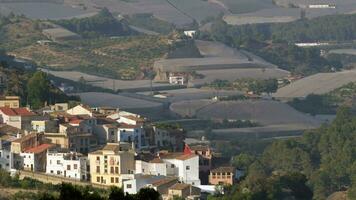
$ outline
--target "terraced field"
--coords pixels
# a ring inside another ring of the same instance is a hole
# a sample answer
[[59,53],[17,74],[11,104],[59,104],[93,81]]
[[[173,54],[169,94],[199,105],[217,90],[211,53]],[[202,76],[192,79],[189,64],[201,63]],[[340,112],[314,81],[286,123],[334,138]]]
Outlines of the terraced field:
[[[352,0],[330,0],[326,1],[322,0],[276,0],[277,4],[281,5],[281,7],[266,5],[260,9],[248,11],[250,12],[238,13],[237,12],[227,15],[225,15],[224,19],[227,23],[235,25],[249,24],[258,23],[266,23],[289,22],[300,18],[301,8],[287,8],[289,4],[293,4],[297,6],[305,7],[312,4],[332,4],[336,5],[336,9],[322,9],[304,8],[307,18],[313,18],[321,16],[344,13],[345,14],[352,13],[356,12],[356,1]],[[226,0],[229,1],[234,1],[232,0]],[[272,2],[271,0],[267,2]]]
[[[145,89],[149,89],[151,85],[150,84],[150,80],[126,80],[128,81],[122,80],[112,79],[104,77],[97,76],[75,71],[56,71],[44,69],[41,69],[44,71],[57,77],[74,81],[79,81],[80,78],[83,77],[87,84],[88,84],[99,87],[109,89],[113,89],[113,87],[117,90],[137,89],[138,88]],[[169,84],[161,83],[153,83],[152,87],[164,87],[169,86]]]
[[200,119],[231,119],[250,120],[255,121],[263,125],[291,124],[311,127],[315,127],[320,125],[321,122],[312,117],[297,111],[286,104],[275,101],[267,101],[263,100],[253,101],[231,101],[217,102],[210,100],[193,100],[191,101],[183,101],[171,104],[170,108],[173,112],[177,113],[181,116],[195,116]]
[[157,71],[164,72],[178,72],[197,71],[201,70],[228,69],[258,68],[276,68],[276,66],[266,62],[261,59],[244,52],[238,51],[218,42],[201,41],[197,41],[196,44],[204,58],[191,58],[169,59],[162,59],[154,63],[154,67]]
[[79,95],[81,98],[82,102],[91,106],[105,106],[118,107],[124,109],[131,109],[133,108],[138,109],[153,108],[157,108],[162,106],[162,104],[155,102],[135,98],[127,97],[122,95],[118,95],[105,93],[91,92],[87,92],[89,93],[77,93],[74,95]]
[[195,72],[204,76],[204,78],[200,79],[195,79],[191,81],[192,84],[196,86],[205,85],[203,84],[208,83],[212,82],[217,79],[223,80],[234,81],[238,79],[246,78],[259,79],[264,79],[275,78],[277,79],[287,77],[290,73],[287,71],[276,68],[268,68],[264,69],[258,68],[255,68],[251,69],[240,69],[210,70],[205,70],[197,71]]
[[350,71],[345,71],[333,73],[319,73],[299,80],[279,89],[273,96],[277,98],[284,98],[288,99],[295,98],[301,98],[305,97],[310,94],[324,94],[334,90],[348,83],[356,81],[356,70],[352,70]]

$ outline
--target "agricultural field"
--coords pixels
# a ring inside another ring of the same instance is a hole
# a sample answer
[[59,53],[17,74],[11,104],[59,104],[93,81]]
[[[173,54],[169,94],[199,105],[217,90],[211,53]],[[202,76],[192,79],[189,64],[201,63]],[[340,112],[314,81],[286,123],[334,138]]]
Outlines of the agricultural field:
[[154,60],[163,56],[168,51],[168,39],[162,36],[135,36],[133,37],[107,38],[71,41],[63,44],[53,44],[47,45],[31,44],[27,46],[13,50],[10,53],[18,57],[33,60],[38,66],[56,70],[76,70],[92,74],[127,80],[140,79],[144,77],[143,71],[151,69],[153,65]]
[[123,109],[127,109],[136,108],[136,109],[143,108],[141,109],[148,108],[155,108],[160,107],[163,105],[160,103],[140,99],[128,97],[122,95],[118,95],[105,93],[92,92],[88,92],[86,93],[76,93],[75,95],[81,96],[80,97],[82,101],[82,102],[91,106],[105,106],[118,107]]
[[312,117],[297,111],[286,104],[275,101],[259,100],[231,101],[225,101],[219,102],[211,100],[193,100],[191,101],[183,101],[171,104],[170,109],[181,116],[186,117],[196,117],[199,119],[210,119],[221,120],[225,119],[238,120],[250,120],[258,123],[262,125],[268,125],[287,124],[300,125],[310,127],[316,127],[320,125],[320,121]]
[[[150,87],[150,80],[123,80],[113,79],[105,77],[95,76],[97,75],[91,75],[84,73],[76,71],[56,71],[45,69],[41,69],[41,70],[50,74],[57,77],[70,80],[73,81],[79,81],[82,77],[86,84],[103,88],[108,89],[122,90],[133,89],[141,88],[142,89],[149,89]],[[153,88],[160,87],[167,87],[169,86],[168,82],[167,84],[163,83],[157,83],[153,82]]]
[[290,73],[287,71],[276,68],[267,68],[265,69],[233,69],[217,70],[219,69],[213,70],[206,70],[196,71],[197,74],[203,75],[203,78],[199,79],[195,79],[191,81],[191,84],[198,86],[203,85],[207,83],[210,83],[217,79],[222,80],[226,80],[232,82],[238,79],[246,78],[259,79],[264,79],[277,78],[275,79],[283,78],[287,77]]
[[330,54],[339,54],[354,55],[355,57],[356,53],[356,49],[332,49],[334,50],[330,50],[329,53]]
[[[238,91],[226,90],[217,90],[206,88],[184,88],[186,89],[165,90],[161,90],[160,89],[159,94],[166,97],[167,98],[164,98],[170,102],[176,102],[190,100],[207,99],[211,99],[217,96],[230,96],[241,95],[242,93]],[[152,94],[149,92],[141,92],[140,94],[148,95]]]
[[16,14],[22,14],[30,18],[35,19],[65,19],[75,17],[83,17],[97,13],[92,10],[84,10],[83,8],[60,4],[54,3],[44,3],[34,2],[30,3],[22,2],[20,3],[0,3],[0,8],[1,14],[8,14],[12,12]]
[[273,97],[282,99],[303,98],[311,94],[325,94],[334,90],[348,83],[356,81],[356,70],[350,70],[348,71],[344,71],[332,73],[320,73],[310,76],[304,78],[296,81],[286,86],[279,89],[273,96]]
[[165,71],[173,71],[183,72],[192,71],[224,69],[233,69],[256,68],[277,68],[276,66],[266,62],[261,59],[246,52],[242,51],[238,51],[221,43],[217,42],[201,41],[196,41],[196,45],[201,53],[205,57],[201,58],[190,58],[168,59],[161,59],[155,62],[154,67],[156,70]]
[[267,8],[271,8],[276,7],[272,2],[271,0],[220,0],[228,9],[229,7],[230,12],[234,14],[247,13],[252,12],[263,9]]
[[[308,18],[313,18],[328,15],[339,14],[343,13],[346,14],[350,14],[356,12],[356,1],[352,0],[331,0],[327,1],[313,0],[276,0],[276,3],[281,7],[273,6],[266,6],[260,9],[254,10],[250,12],[239,13],[235,13],[229,14],[224,16],[224,20],[229,24],[236,25],[250,24],[259,23],[269,23],[288,22],[296,20],[300,18],[301,14],[301,8],[289,8],[287,5],[291,3],[297,6],[302,5],[299,7],[305,7],[305,5],[316,4],[335,4],[337,8],[333,9],[318,9],[304,8],[305,12],[305,16]],[[271,0],[267,2],[272,2]]]
[[10,23],[8,23],[0,28],[0,49],[3,49],[9,51],[26,46],[34,44],[37,40],[45,39],[46,37],[42,34],[40,29],[36,27],[36,24],[31,20],[23,18],[15,18],[10,20]]

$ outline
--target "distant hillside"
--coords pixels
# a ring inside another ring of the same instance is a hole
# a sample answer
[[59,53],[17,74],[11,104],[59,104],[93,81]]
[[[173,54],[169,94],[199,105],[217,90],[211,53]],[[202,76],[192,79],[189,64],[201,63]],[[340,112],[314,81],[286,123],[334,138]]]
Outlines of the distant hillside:
[[312,19],[304,19],[293,22],[285,23],[261,24],[253,24],[237,26],[232,26],[231,29],[232,33],[238,37],[234,38],[238,40],[245,39],[274,40],[281,40],[291,42],[325,41],[335,40],[339,41],[352,40],[356,39],[356,28],[355,24],[356,18],[356,14],[349,15],[344,14],[340,15],[336,15],[324,16]]
[[75,18],[67,20],[58,20],[53,22],[64,27],[87,38],[97,37],[102,36],[126,36],[132,34],[135,32],[131,30],[128,25],[125,21],[119,21],[108,11],[109,10],[105,8],[96,15],[91,17],[83,18]]

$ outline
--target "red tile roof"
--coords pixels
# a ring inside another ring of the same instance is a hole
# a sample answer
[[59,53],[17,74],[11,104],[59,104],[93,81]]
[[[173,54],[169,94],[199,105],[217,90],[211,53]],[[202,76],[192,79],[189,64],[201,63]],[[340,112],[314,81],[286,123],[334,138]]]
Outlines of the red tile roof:
[[0,107],[0,111],[6,115],[11,116],[32,116],[36,114],[30,111],[26,108],[14,108],[4,107]]
[[47,150],[48,149],[54,146],[53,144],[44,144],[31,148],[27,149],[23,152],[28,153],[36,153],[34,154],[40,153]]
[[84,120],[78,119],[73,119],[68,123],[73,124],[79,124]]

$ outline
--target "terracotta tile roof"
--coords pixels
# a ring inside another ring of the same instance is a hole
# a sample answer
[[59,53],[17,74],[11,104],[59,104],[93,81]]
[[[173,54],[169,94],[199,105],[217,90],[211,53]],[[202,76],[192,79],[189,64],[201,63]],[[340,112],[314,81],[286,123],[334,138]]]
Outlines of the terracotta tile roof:
[[119,127],[115,124],[105,124],[104,126],[108,128],[110,128],[115,129]]
[[235,168],[230,166],[226,167],[227,166],[223,167],[219,167],[212,170],[210,171],[213,172],[221,172],[219,173],[223,172],[227,172],[234,173],[235,172]]
[[20,100],[20,97],[18,96],[0,96],[0,100]]
[[9,134],[14,134],[21,133],[22,131],[22,130],[12,126],[5,124],[0,124],[0,135]]
[[11,116],[32,116],[36,114],[30,111],[26,108],[12,108],[4,107],[0,107],[0,111],[6,115]]
[[179,180],[175,177],[169,177],[162,179],[152,182],[152,185],[157,187],[161,185],[163,185],[169,183],[173,181],[177,181]]
[[188,188],[192,185],[187,184],[177,183],[175,184],[168,189],[170,190],[183,190]]
[[119,128],[125,128],[129,129],[138,128],[141,126],[139,125],[132,125],[124,123],[120,123]]
[[79,124],[84,120],[78,119],[72,119],[72,121],[71,119],[69,123],[72,124]]
[[198,155],[192,154],[175,153],[174,153],[169,153],[165,154],[160,154],[160,158],[163,159],[173,159],[182,160],[186,160],[196,157],[198,157]]
[[28,153],[33,153],[35,154],[43,152],[50,148],[54,146],[53,144],[44,144],[31,148],[27,149],[23,152]]
[[150,163],[164,163],[161,159],[156,157],[156,158],[153,159],[148,162]]
[[192,145],[190,146],[191,150],[198,151],[207,151],[211,148],[207,145]]
[[146,121],[142,118],[130,115],[126,115],[128,116],[121,116],[124,118],[130,119],[135,121],[138,122],[142,122]]
[[37,137],[38,135],[38,133],[31,133],[29,134],[28,134],[24,136],[22,136],[22,137],[17,139],[12,142],[16,143],[20,143],[34,137]]

